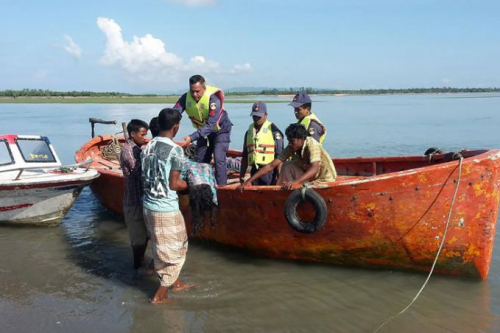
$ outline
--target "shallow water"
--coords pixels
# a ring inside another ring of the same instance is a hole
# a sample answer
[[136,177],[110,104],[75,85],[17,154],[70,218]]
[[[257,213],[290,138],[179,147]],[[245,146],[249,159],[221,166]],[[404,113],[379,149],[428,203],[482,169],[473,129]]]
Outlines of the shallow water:
[[[157,287],[156,278],[135,274],[131,269],[131,256],[126,229],[122,221],[106,211],[96,200],[89,189],[85,189],[60,226],[55,228],[0,228],[0,321],[3,332],[188,332],[236,331],[343,332],[370,332],[389,317],[404,308],[416,294],[426,278],[423,274],[370,270],[272,260],[256,257],[222,247],[196,242],[190,242],[187,260],[181,276],[187,281],[199,284],[199,288],[174,295],[176,304],[154,307],[147,302]],[[448,150],[500,147],[500,94],[461,94],[457,95],[416,95],[333,97],[315,96],[313,109],[329,130],[325,146],[332,156],[385,156],[407,154],[421,154],[429,147],[435,146]],[[481,282],[434,276],[419,299],[406,313],[384,327],[380,332],[500,332],[500,249],[494,251],[489,280]],[[89,104],[61,105],[18,105],[0,104],[0,133],[48,135],[64,163],[73,163],[74,152],[90,137],[89,117],[127,121],[131,118],[151,119],[164,105],[111,105]],[[251,120],[249,104],[227,104],[234,125],[232,148],[241,149],[243,135]],[[294,120],[293,111],[285,104],[269,104],[269,116],[283,131]],[[97,126],[97,133],[120,132],[120,126]],[[193,131],[187,119],[183,119],[180,137]]]

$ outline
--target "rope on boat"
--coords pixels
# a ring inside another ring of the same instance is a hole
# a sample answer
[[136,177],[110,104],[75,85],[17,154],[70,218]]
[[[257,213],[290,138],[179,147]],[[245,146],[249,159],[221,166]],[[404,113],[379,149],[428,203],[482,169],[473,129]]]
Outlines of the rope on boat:
[[304,202],[305,198],[306,192],[311,186],[311,183],[309,182],[307,182],[303,184],[301,188],[301,193],[302,199]]
[[374,333],[378,332],[381,328],[391,321],[405,312],[410,308],[420,295],[426,286],[430,278],[433,273],[435,266],[439,257],[445,241],[448,228],[453,208],[456,198],[458,191],[461,178],[461,175],[463,158],[460,154],[459,161],[459,173],[457,183],[452,201],[450,206],[450,210],[448,215],[442,240],[438,250],[432,266],[427,278],[421,288],[411,302],[402,310],[397,314],[391,317],[379,326],[377,328]]
[[107,145],[104,147],[100,149],[103,157],[108,160],[119,160],[121,149],[121,147],[119,143],[118,138],[114,137],[112,141]]

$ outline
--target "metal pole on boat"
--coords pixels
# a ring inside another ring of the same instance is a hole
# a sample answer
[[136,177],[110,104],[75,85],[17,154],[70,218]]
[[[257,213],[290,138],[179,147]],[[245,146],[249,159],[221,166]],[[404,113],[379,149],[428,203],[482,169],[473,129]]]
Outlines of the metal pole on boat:
[[93,139],[95,135],[94,128],[96,123],[105,124],[116,124],[116,122],[115,120],[111,121],[106,121],[101,119],[93,118],[89,118],[89,122],[91,123],[91,136]]
[[125,122],[122,122],[122,127],[125,140],[128,140],[129,138],[127,128],[127,126]]

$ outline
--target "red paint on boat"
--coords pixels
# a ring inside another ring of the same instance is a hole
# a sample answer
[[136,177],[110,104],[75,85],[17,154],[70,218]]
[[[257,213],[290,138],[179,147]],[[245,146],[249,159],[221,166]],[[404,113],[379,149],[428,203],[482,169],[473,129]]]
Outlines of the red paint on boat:
[[[219,209],[215,216],[215,229],[207,225],[196,234],[198,238],[246,250],[269,257],[330,263],[341,265],[421,271],[429,272],[440,245],[458,178],[458,161],[448,160],[446,155],[437,155],[431,160],[426,156],[351,158],[333,159],[339,176],[337,181],[313,188],[325,199],[328,210],[328,219],[323,229],[311,234],[298,233],[289,226],[284,215],[284,205],[291,192],[276,186],[254,186],[241,193],[236,190],[237,183],[218,189]],[[436,267],[436,273],[484,279],[488,277],[493,247],[500,195],[500,150],[484,150],[480,151],[465,151],[458,194],[453,208],[447,237]],[[111,141],[113,136],[98,136],[87,143],[75,154],[78,162],[92,156],[94,160],[92,166],[102,175],[91,184],[92,190],[103,205],[119,215],[123,214],[122,202],[124,182],[118,162],[105,160],[99,150]],[[191,219],[187,195],[179,195],[180,205],[189,228]],[[230,151],[228,155],[237,156],[240,152]],[[301,217],[308,213],[298,211]]]
[[15,144],[16,140],[18,136],[16,135],[1,135],[0,138],[0,140],[5,140],[10,144]]
[[61,181],[56,181],[41,183],[36,183],[19,185],[5,186],[0,187],[0,191],[22,190],[37,189],[53,188],[56,189],[59,187],[63,187],[74,185],[79,185],[83,186],[87,184],[86,182],[78,181],[80,180],[74,181],[69,181],[59,180]]
[[25,203],[27,204],[23,204],[8,206],[0,207],[0,212],[11,211],[11,210],[15,210],[28,207],[33,206],[33,204]]

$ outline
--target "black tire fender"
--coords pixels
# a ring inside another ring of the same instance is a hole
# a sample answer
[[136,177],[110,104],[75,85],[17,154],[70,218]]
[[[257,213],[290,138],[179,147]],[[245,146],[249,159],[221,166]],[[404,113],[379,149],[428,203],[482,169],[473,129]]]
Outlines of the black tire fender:
[[424,155],[438,154],[442,154],[444,153],[442,149],[435,147],[430,147],[432,148],[428,148],[425,152]]
[[[327,206],[322,196],[312,189],[307,189],[305,192],[305,199],[302,198],[302,193],[301,189],[297,189],[290,194],[285,203],[284,209],[286,220],[294,230],[303,233],[313,233],[323,228],[327,220]],[[301,220],[297,214],[296,209],[298,204],[304,200],[308,200],[313,205],[315,213],[315,219],[311,222],[305,222]]]

